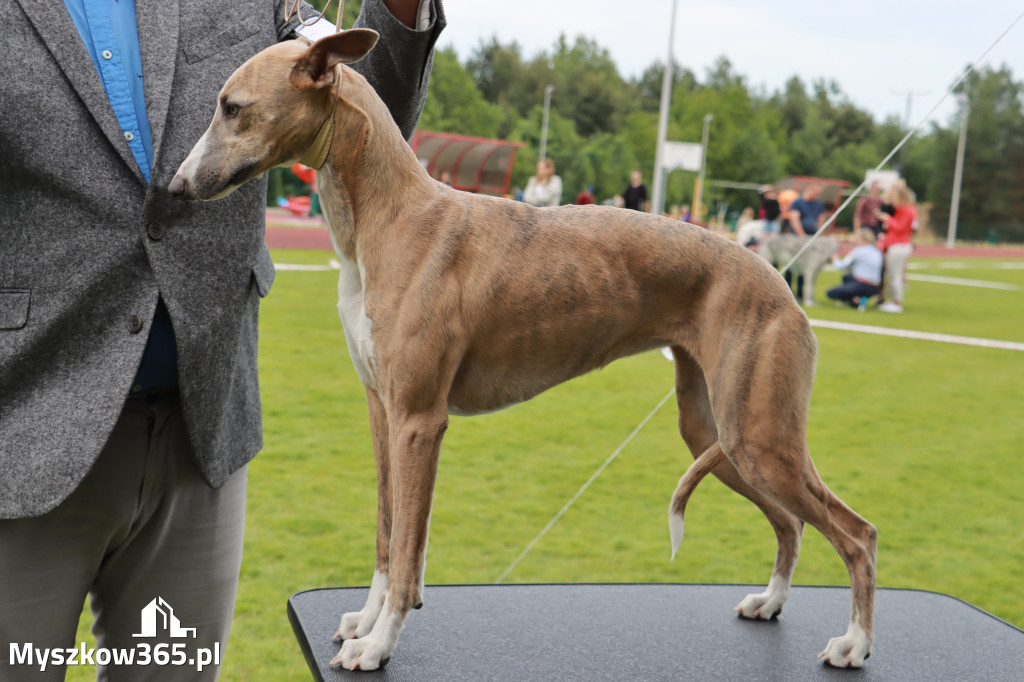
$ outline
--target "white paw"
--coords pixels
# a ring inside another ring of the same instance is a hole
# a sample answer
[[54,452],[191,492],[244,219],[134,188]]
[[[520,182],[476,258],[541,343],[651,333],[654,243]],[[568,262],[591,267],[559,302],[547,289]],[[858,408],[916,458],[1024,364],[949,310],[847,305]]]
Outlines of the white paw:
[[358,612],[352,612],[344,614],[341,619],[340,625],[333,637],[334,641],[343,640],[348,640],[365,637],[370,633],[376,620],[377,613],[367,613],[365,609]]
[[871,652],[871,640],[863,630],[857,624],[851,624],[847,633],[843,636],[831,639],[823,652],[819,653],[819,658],[832,666],[841,668],[850,667],[857,668],[862,667],[865,659],[869,657]]
[[340,651],[329,663],[333,666],[340,666],[348,670],[375,670],[387,663],[390,655],[390,651],[385,651],[385,647],[373,634],[363,638],[344,641]]
[[787,600],[789,591],[789,580],[773,574],[765,591],[760,594],[752,594],[745,597],[734,609],[742,618],[770,620],[778,616],[782,611],[784,605]]
[[333,637],[335,641],[352,639],[364,637],[370,633],[381,612],[386,596],[388,580],[386,573],[375,571],[371,584],[367,600],[362,610],[344,614],[341,619],[339,627]]
[[785,597],[766,592],[761,594],[752,594],[745,597],[734,609],[740,616],[750,619],[770,620],[781,613],[785,601]]

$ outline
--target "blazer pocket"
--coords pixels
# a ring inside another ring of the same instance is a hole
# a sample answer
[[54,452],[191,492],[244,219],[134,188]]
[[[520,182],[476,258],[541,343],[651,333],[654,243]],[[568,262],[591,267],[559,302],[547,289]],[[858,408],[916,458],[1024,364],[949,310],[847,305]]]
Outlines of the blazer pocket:
[[25,289],[0,289],[0,329],[9,330],[20,329],[26,325],[30,306],[31,290]]
[[261,28],[255,17],[250,16],[231,25],[227,28],[213,36],[198,38],[185,46],[184,51],[186,59],[189,64],[194,64],[231,47],[259,32]]
[[276,275],[276,269],[266,246],[262,245],[259,250],[256,260],[252,266],[252,272],[257,288],[258,293],[261,298],[265,297],[269,292]]

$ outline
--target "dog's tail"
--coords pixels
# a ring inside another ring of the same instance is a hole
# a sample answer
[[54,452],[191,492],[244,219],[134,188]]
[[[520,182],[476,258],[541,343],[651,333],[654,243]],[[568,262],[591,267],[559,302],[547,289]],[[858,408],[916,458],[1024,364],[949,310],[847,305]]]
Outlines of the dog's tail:
[[672,548],[673,561],[683,540],[684,532],[684,512],[689,498],[702,479],[724,460],[724,453],[719,442],[716,442],[699,456],[687,470],[681,479],[672,497],[669,510],[669,526]]

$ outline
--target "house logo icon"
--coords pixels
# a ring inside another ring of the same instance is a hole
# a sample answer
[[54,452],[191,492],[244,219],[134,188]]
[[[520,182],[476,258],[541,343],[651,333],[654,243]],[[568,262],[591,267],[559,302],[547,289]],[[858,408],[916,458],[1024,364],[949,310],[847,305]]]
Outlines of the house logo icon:
[[156,597],[141,610],[141,632],[132,636],[136,638],[152,638],[157,636],[158,630],[165,631],[173,638],[179,638],[196,637],[196,628],[182,628],[178,618],[174,616],[173,609],[162,597]]

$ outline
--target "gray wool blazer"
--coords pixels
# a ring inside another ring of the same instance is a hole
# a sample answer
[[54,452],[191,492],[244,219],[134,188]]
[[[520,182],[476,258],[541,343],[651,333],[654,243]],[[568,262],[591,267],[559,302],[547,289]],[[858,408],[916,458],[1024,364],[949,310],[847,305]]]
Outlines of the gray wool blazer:
[[[242,62],[274,42],[292,37],[295,24],[283,21],[284,0],[136,0],[146,103],[155,151],[151,184],[146,184],[119,127],[95,68],[61,0],[13,0],[0,15],[0,519],[42,515],[66,499],[92,467],[118,418],[143,353],[159,294],[166,300],[177,342],[181,399],[197,463],[207,483],[218,488],[262,447],[260,400],[257,378],[257,329],[259,302],[273,283],[274,268],[264,242],[266,179],[250,182],[225,199],[201,204],[172,200],[166,189],[180,163],[210,123],[219,87]],[[413,32],[393,18],[381,0],[365,0],[358,24],[377,30],[382,38],[368,57],[355,65],[377,89],[407,136],[411,135],[425,100],[434,44],[445,23],[440,0],[432,0],[432,27]]]

